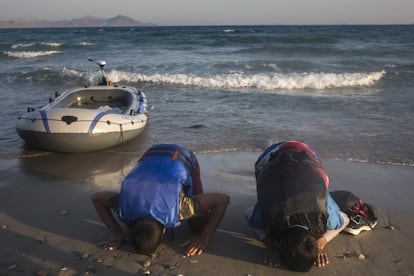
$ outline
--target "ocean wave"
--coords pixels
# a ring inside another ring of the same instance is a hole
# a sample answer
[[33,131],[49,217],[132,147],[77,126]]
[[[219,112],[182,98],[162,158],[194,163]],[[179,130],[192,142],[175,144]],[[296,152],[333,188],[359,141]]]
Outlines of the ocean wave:
[[61,53],[61,51],[58,51],[55,50],[51,51],[4,51],[3,54],[9,57],[25,59],[28,58],[28,59],[33,58],[41,57],[46,56],[53,55]]
[[131,82],[149,82],[159,84],[168,84],[190,86],[194,86],[206,88],[241,89],[257,88],[265,90],[271,90],[286,89],[290,90],[297,89],[322,89],[350,87],[372,86],[377,82],[386,74],[385,71],[362,73],[299,73],[283,74],[279,73],[247,75],[242,73],[235,73],[222,75],[204,76],[200,76],[185,74],[140,74],[113,70],[106,75],[114,82],[120,82],[124,81]]
[[403,160],[399,161],[385,160],[387,161],[381,160],[371,160],[354,157],[351,157],[343,159],[339,158],[332,158],[332,160],[336,160],[343,161],[359,163],[368,163],[386,165],[399,166],[410,167],[414,167],[414,163],[410,162],[412,161],[407,161]]
[[13,49],[22,48],[32,47],[38,45],[46,46],[51,47],[58,47],[62,46],[62,43],[54,42],[34,42],[30,43],[20,43],[14,44],[10,47]]
[[88,42],[87,42],[81,42],[77,45],[84,46],[91,46],[95,44]]
[[39,44],[51,47],[59,47],[63,45],[62,43],[54,42],[42,42]]
[[[211,89],[259,89],[267,91],[308,89],[323,90],[323,89],[372,86],[382,79],[387,72],[383,71],[364,73],[288,73],[284,74],[280,73],[264,73],[249,75],[242,73],[232,73],[219,75],[205,76],[200,76],[189,74],[145,74],[115,70],[106,71],[106,77],[114,83],[148,83],[166,85],[189,86]],[[43,81],[49,79],[54,82],[58,79],[63,82],[69,79],[72,81],[78,80],[80,82],[87,81],[90,85],[95,84],[100,77],[100,73],[95,71],[81,71],[64,67],[58,71],[49,68],[25,74],[24,77],[33,76],[29,79],[42,79]],[[19,58],[40,56],[42,54],[28,53],[20,52]],[[55,52],[49,53],[46,54],[55,54]]]
[[35,43],[20,43],[16,44],[13,44],[11,47],[12,49],[21,48],[31,47],[35,45]]

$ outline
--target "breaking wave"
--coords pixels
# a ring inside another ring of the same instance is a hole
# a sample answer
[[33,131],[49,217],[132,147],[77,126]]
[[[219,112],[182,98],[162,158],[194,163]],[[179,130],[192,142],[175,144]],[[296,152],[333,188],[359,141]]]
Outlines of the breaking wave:
[[53,55],[61,53],[61,51],[52,50],[50,51],[4,51],[3,54],[9,57],[15,58],[26,59],[35,58],[40,57]]
[[[312,89],[319,90],[335,88],[374,86],[387,73],[384,71],[365,73],[289,73],[283,74],[279,73],[255,74],[249,75],[241,73],[237,73],[207,76],[200,76],[189,74],[145,74],[115,70],[106,71],[106,77],[114,83],[145,83],[165,85],[188,86],[211,89],[258,89],[270,91],[279,90]],[[28,73],[20,74],[16,77],[20,81],[23,79],[38,80],[56,82],[56,81],[65,82],[69,80],[81,83],[85,81],[91,85],[96,83],[99,78],[99,72],[81,71],[64,67],[57,71],[51,68],[47,68]],[[36,57],[37,53],[27,53],[21,55],[32,57]]]
[[17,43],[10,46],[11,50],[7,51],[3,51],[3,54],[8,57],[22,59],[28,59],[41,57],[53,55],[61,53],[62,52],[58,50],[64,43],[54,42],[29,42],[27,43]]
[[32,43],[21,43],[13,44],[11,47],[12,49],[23,48],[31,47],[39,45],[51,47],[58,47],[62,46],[62,43],[54,42],[34,42]]
[[208,76],[200,76],[185,74],[140,74],[118,71],[111,71],[106,75],[114,82],[149,82],[159,84],[167,84],[202,87],[207,88],[240,89],[247,88],[257,88],[265,90],[288,89],[323,89],[334,88],[351,87],[372,86],[382,78],[386,73],[384,71],[365,73],[294,73],[288,74],[274,73],[249,75],[238,73]]

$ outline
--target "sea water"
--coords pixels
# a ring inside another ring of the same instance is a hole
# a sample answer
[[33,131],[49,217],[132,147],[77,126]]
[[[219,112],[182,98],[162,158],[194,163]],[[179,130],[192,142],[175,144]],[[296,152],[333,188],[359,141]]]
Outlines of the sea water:
[[293,139],[305,141],[318,152],[322,159],[333,159],[405,165],[414,165],[414,25],[376,26],[345,26],[196,26],[174,27],[94,28],[0,29],[0,104],[2,115],[0,143],[0,159],[10,159],[41,155],[43,151],[27,147],[16,133],[15,126],[18,117],[30,107],[37,109],[46,104],[54,94],[76,86],[92,85],[98,81],[98,65],[88,62],[88,58],[106,61],[106,76],[115,83],[137,87],[146,93],[149,103],[149,124],[141,136],[127,144],[101,151],[110,155],[114,152],[128,152],[138,156],[153,143],[179,143],[197,152],[234,151],[260,151],[274,142]]

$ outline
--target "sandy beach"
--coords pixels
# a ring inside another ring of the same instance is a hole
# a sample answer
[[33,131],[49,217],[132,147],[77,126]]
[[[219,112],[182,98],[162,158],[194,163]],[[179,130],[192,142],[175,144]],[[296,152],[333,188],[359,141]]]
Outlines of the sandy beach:
[[[149,271],[152,275],[291,275],[298,274],[281,268],[273,268],[263,264],[263,246],[245,221],[243,215],[244,209],[254,204],[256,199],[256,190],[253,172],[253,165],[259,153],[255,152],[225,152],[227,153],[197,154],[201,168],[201,174],[205,191],[219,191],[230,195],[231,201],[221,225],[202,256],[183,258],[183,250],[179,245],[191,234],[186,224],[169,233],[154,258],[137,255],[127,243],[116,251],[106,252],[103,248],[107,232],[90,202],[90,196],[93,192],[104,189],[118,190],[120,182],[133,166],[138,157],[125,155],[114,155],[111,160],[101,159],[99,154],[65,155],[51,154],[34,158],[27,157],[16,160],[1,160],[0,165],[1,180],[0,185],[0,275],[143,275]],[[329,160],[322,161],[331,182],[330,190],[350,190],[378,208],[380,217],[377,227],[372,231],[355,236],[341,234],[326,247],[331,263],[325,268],[314,267],[307,275],[414,275],[414,208],[413,167],[397,166]]]

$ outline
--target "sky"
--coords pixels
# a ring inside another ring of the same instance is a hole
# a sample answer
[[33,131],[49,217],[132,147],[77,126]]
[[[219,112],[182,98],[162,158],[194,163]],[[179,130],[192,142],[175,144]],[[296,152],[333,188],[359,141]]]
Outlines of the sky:
[[279,0],[146,0],[118,0],[114,1],[102,0],[0,0],[0,21],[30,18],[52,20],[67,20],[89,16],[104,18],[108,18],[118,15],[123,15],[147,23],[153,23],[159,25],[249,25],[272,24],[401,24],[414,24],[414,0]]

